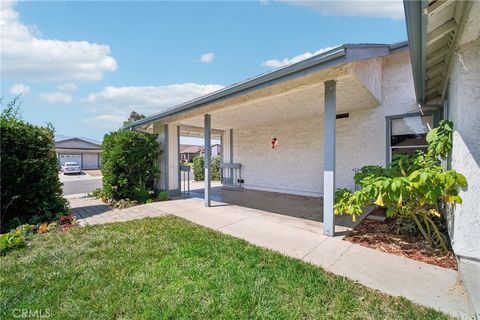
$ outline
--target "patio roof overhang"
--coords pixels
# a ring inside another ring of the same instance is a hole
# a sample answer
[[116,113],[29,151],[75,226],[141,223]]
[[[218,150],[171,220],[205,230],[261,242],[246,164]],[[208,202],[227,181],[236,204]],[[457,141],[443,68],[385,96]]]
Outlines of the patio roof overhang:
[[[408,49],[407,41],[395,44],[351,44],[343,45],[300,62],[284,67],[232,85],[212,93],[168,109],[127,125],[122,128],[153,132],[152,123],[182,122],[182,126],[203,127],[203,114],[215,110],[219,116],[215,118],[213,129],[227,129],[247,123],[251,125],[260,119],[249,112],[268,98],[270,105],[281,106],[271,111],[287,117],[308,117],[312,107],[319,99],[311,99],[317,97],[322,100],[323,80],[338,79],[337,88],[339,93],[350,93],[354,95],[360,95],[362,99],[353,99],[346,97],[344,102],[339,94],[339,110],[363,106],[357,102],[362,101],[371,106],[379,103],[380,98],[375,96],[375,88],[363,88],[359,84],[364,80],[361,75],[356,74],[355,63],[361,61],[384,56]],[[288,109],[280,107],[293,100],[303,108]],[[227,121],[219,122],[219,119],[235,119],[235,121]],[[316,105],[316,112],[321,109]],[[352,93],[352,87],[357,91]]]
[[210,144],[212,135],[218,134],[225,139],[229,147],[229,165],[239,165],[232,162],[232,134],[235,129],[277,124],[292,121],[313,118],[323,118],[324,139],[323,144],[323,200],[324,234],[331,236],[335,235],[334,210],[335,176],[335,127],[337,112],[341,113],[376,107],[382,103],[382,57],[408,49],[407,43],[403,42],[395,45],[373,44],[344,45],[308,59],[233,85],[127,125],[122,129],[134,129],[158,134],[166,151],[163,162],[165,174],[164,178],[166,189],[179,193],[180,173],[178,155],[180,135],[203,135],[205,148],[204,160],[205,180],[205,204],[208,208],[211,204]]
[[469,12],[474,2],[470,1],[442,0],[422,0],[416,1],[404,0],[404,5],[407,29],[417,101],[422,105],[438,105],[443,100],[448,82],[448,75],[453,53],[457,47],[458,35],[465,24],[465,18]]

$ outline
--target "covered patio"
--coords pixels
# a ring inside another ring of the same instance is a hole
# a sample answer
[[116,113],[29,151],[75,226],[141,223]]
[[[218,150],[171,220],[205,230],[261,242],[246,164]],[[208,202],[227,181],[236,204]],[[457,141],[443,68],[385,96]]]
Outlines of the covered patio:
[[[271,213],[288,217],[298,218],[314,222],[319,222],[318,227],[321,228],[323,221],[323,198],[264,191],[244,189],[245,188],[234,188],[222,185],[219,181],[213,181],[211,188],[211,200],[215,203],[227,204]],[[335,217],[336,235],[343,235],[360,223],[364,216],[362,216],[354,223],[350,216],[341,215]],[[182,193],[182,198],[191,198],[204,199],[204,182],[197,181],[191,183],[191,189],[189,194]],[[368,214],[369,207],[364,211]]]
[[[136,122],[125,127],[157,134],[164,150],[159,163],[162,171],[158,186],[172,195],[180,195],[182,190],[179,149],[180,136],[195,136],[204,138],[205,152],[205,181],[201,192],[191,193],[204,198],[205,206],[211,206],[212,199],[237,205],[320,222],[324,235],[335,236],[335,224],[342,231],[355,226],[350,217],[334,217],[334,192],[339,187],[355,188],[353,177],[356,169],[366,164],[385,164],[385,158],[379,160],[378,153],[385,155],[385,140],[372,130],[371,126],[384,132],[384,118],[380,116],[380,121],[372,122],[371,118],[383,101],[383,57],[394,55],[396,59],[408,59],[406,43],[394,45],[345,45],[303,61],[239,83]],[[212,137],[220,139],[222,147],[222,186],[212,187],[210,168],[210,146]],[[365,152],[365,143],[381,141],[374,153]]]

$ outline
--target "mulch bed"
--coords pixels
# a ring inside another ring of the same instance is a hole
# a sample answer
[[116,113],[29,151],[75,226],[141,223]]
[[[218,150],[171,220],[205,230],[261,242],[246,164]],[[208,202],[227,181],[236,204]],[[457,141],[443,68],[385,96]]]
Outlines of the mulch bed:
[[[432,248],[423,238],[404,234],[397,234],[396,218],[387,218],[383,221],[373,220],[366,218],[347,236],[343,239],[347,241],[378,250],[406,257],[415,260],[445,268],[457,270],[457,263],[453,252],[443,253],[440,250]],[[369,215],[377,216],[381,216],[385,217],[385,210],[381,208],[377,208]]]

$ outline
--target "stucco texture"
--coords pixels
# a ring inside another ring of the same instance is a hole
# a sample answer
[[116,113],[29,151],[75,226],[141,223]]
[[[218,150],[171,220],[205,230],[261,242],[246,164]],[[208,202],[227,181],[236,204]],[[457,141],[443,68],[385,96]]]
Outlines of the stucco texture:
[[452,58],[453,65],[450,77],[450,84],[448,94],[448,103],[449,117],[454,123],[453,149],[452,153],[451,166],[466,176],[469,185],[467,189],[461,190],[460,194],[464,203],[456,205],[454,212],[450,219],[451,227],[450,231],[454,250],[457,255],[471,258],[480,259],[480,37],[476,40],[459,48]]
[[[233,137],[234,162],[242,164],[242,174],[245,181],[244,188],[282,192],[295,194],[319,196],[323,195],[323,99],[316,104],[322,111],[307,118],[266,125],[260,125],[235,129]],[[356,74],[355,80],[360,82],[364,79],[369,79],[365,86],[373,89],[372,95],[381,103],[368,108],[354,108],[346,109],[337,103],[337,109],[351,113],[348,118],[338,119],[336,123],[336,187],[354,188],[353,176],[354,170],[368,164],[386,165],[386,116],[415,112],[419,111],[415,99],[409,54],[405,51],[388,56],[360,62],[353,69]],[[279,138],[277,146],[272,150],[270,142],[273,137]],[[357,100],[361,104],[360,98],[350,95],[349,99]],[[291,100],[292,108],[301,107]],[[337,86],[337,96],[344,94]],[[363,72],[362,76],[357,75]]]

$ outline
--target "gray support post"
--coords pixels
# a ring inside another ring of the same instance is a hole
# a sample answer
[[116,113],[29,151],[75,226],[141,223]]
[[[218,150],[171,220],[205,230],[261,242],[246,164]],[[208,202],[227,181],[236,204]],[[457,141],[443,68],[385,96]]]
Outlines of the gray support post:
[[323,212],[324,234],[328,236],[334,236],[335,232],[334,215],[335,174],[335,133],[336,111],[336,80],[329,80],[324,83],[325,87],[324,93],[325,97],[324,124],[324,185],[323,187],[324,191]]
[[211,160],[211,117],[209,114],[205,114],[204,119],[204,143],[205,147],[204,153],[205,157],[204,160],[205,190],[204,195],[205,193],[205,206],[210,208],[211,204],[211,174],[210,170]]
[[181,169],[180,167],[181,163],[180,144],[180,126],[177,126],[177,159],[178,177],[178,188],[180,196],[182,192],[181,177]]
[[166,124],[164,126],[164,185],[165,191],[169,192],[169,172],[168,174],[169,168],[169,136],[168,132],[169,126],[170,125]]
[[[220,136],[220,144],[221,148],[220,155],[220,163],[223,164],[224,162],[224,149],[225,151],[224,144],[224,132],[222,132],[222,134]],[[223,168],[220,168],[220,181],[222,185],[223,183],[223,177],[224,175]]]
[[[233,129],[230,129],[229,140],[230,138],[229,143],[230,148],[229,150],[230,154],[229,157],[230,163],[233,163]],[[231,184],[234,185],[235,185],[235,183],[233,173],[234,173],[233,168],[228,169],[230,170],[229,175],[230,173]]]

